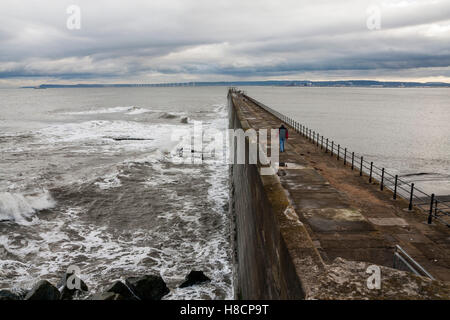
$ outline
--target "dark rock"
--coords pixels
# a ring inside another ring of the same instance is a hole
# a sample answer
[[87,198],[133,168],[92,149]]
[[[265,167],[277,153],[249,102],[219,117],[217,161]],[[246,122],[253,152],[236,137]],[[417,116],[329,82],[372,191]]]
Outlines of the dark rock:
[[120,281],[116,281],[111,287],[106,290],[106,292],[118,294],[127,299],[136,299],[135,295],[131,292],[131,291],[124,283]]
[[90,299],[93,300],[103,300],[105,301],[110,300],[129,300],[119,294],[112,292],[105,292],[100,294],[95,295]]
[[21,300],[20,296],[15,294],[10,291],[6,290],[0,290],[0,301],[6,301]]
[[159,118],[166,119],[173,119],[177,117],[178,116],[168,113],[163,112],[165,113],[161,114]]
[[74,289],[69,289],[67,285],[67,280],[71,280],[71,283],[75,283],[76,279],[70,279],[69,277],[73,275],[75,273],[65,273],[58,284],[59,289],[60,287],[61,293],[61,300],[71,300],[76,296],[88,291],[88,288],[84,281],[79,278],[79,277],[75,275],[79,280],[80,282],[80,287],[79,289],[73,288]]
[[180,122],[184,124],[187,124],[188,122],[188,117],[183,117]]
[[58,289],[46,280],[41,280],[32,288],[30,292],[26,295],[25,300],[58,300],[60,297],[60,293]]
[[205,275],[202,271],[191,271],[186,277],[184,282],[180,285],[180,288],[182,288],[211,281],[211,279]]
[[150,275],[144,275],[146,276],[126,278],[126,284],[137,297],[142,300],[161,300],[162,297],[170,292],[166,285],[164,281],[160,276]]

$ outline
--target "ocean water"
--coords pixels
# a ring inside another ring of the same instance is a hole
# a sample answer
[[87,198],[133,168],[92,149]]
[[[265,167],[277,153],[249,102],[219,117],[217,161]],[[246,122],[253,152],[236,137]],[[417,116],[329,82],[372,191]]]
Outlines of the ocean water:
[[450,88],[342,88],[294,87],[244,87],[243,90],[256,99],[330,139],[344,148],[364,156],[364,160],[371,161],[378,167],[385,167],[388,172],[399,175],[403,181],[414,182],[416,186],[425,192],[443,196],[450,195]]
[[[206,159],[200,164],[173,162],[183,148],[189,148],[180,136],[190,131],[195,121],[201,121],[205,129],[227,129],[226,88],[102,88],[97,89],[54,89],[40,90],[26,89],[0,89],[0,288],[27,289],[40,279],[47,279],[56,284],[69,265],[77,265],[81,271],[80,277],[87,283],[91,293],[97,293],[116,280],[143,274],[161,274],[172,291],[164,299],[232,299],[233,293],[228,208],[228,164]],[[209,283],[184,289],[177,288],[189,270],[203,270],[213,280]]]

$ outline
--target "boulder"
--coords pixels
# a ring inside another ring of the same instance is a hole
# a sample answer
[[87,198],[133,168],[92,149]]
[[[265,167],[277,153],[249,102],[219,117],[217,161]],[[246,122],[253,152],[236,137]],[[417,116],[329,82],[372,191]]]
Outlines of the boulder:
[[[58,284],[59,289],[60,287],[61,293],[61,300],[71,300],[74,298],[73,297],[88,291],[88,288],[84,281],[82,280],[78,277],[80,281],[80,287],[79,289],[73,288],[74,289],[69,289],[67,285],[67,279],[72,280],[68,278],[74,274],[72,273],[65,273]],[[71,281],[74,282],[74,280]]]
[[166,119],[172,119],[177,118],[177,116],[169,113],[164,112],[164,113],[161,114],[159,118]]
[[106,290],[106,292],[118,294],[122,296],[123,298],[128,299],[136,300],[136,298],[134,294],[131,291],[124,283],[120,281],[116,281],[113,285]]
[[187,124],[188,122],[188,117],[184,117],[182,118],[181,118],[180,122],[184,124]]
[[191,271],[186,277],[184,282],[180,285],[180,288],[182,288],[207,282],[211,281],[211,279],[205,275],[202,271]]
[[60,293],[58,289],[46,280],[41,280],[29,291],[25,297],[25,300],[58,300],[60,297]]
[[6,301],[21,300],[20,296],[15,294],[8,290],[0,290],[0,301]]
[[170,292],[164,281],[160,276],[150,275],[143,275],[145,276],[127,278],[126,283],[133,293],[141,300],[161,300],[162,297]]

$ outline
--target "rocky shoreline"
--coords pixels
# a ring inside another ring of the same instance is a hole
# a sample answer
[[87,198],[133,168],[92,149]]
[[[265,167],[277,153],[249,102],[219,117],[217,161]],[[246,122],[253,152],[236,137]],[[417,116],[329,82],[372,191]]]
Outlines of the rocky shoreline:
[[[93,300],[134,300],[139,301],[160,300],[171,291],[170,290],[161,276],[157,275],[142,275],[125,279],[125,282],[117,281],[112,284],[103,292],[97,293],[93,295],[89,295],[89,290],[87,285],[73,273],[66,273],[61,279],[61,281],[55,286],[47,280],[42,280],[38,282],[29,290],[19,290],[17,293],[10,290],[0,290],[0,301],[29,300],[84,300],[88,299]],[[184,282],[178,286],[183,288],[211,281],[202,271],[196,271],[192,270],[185,278]]]

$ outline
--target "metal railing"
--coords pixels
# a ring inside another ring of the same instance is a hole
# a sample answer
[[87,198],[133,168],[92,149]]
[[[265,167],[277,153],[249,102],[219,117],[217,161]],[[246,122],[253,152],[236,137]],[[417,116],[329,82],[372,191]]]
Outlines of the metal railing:
[[405,250],[398,245],[396,245],[394,255],[393,268],[400,270],[407,271],[411,272],[417,275],[429,277],[432,281],[436,279],[416,261],[409,255],[407,254]]
[[363,156],[354,152],[350,152],[348,148],[343,146],[311,129],[304,125],[259,102],[240,91],[233,89],[230,91],[239,94],[240,94],[291,127],[297,132],[326,153],[329,153],[331,157],[335,157],[339,161],[343,161],[344,165],[349,167],[353,170],[359,170],[359,176],[369,176],[369,183],[378,183],[380,186],[380,190],[388,189],[393,192],[393,199],[401,197],[409,201],[408,209],[413,211],[413,206],[428,214],[428,224],[432,223],[433,219],[438,221],[449,227],[450,211],[449,200],[440,200],[434,193],[430,195],[416,187],[413,183],[409,183],[399,178],[399,176],[391,174],[383,168],[378,167],[372,162],[365,161]]

